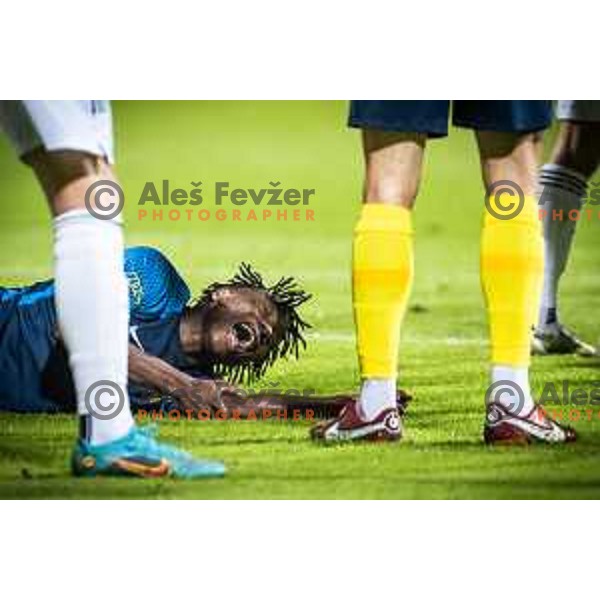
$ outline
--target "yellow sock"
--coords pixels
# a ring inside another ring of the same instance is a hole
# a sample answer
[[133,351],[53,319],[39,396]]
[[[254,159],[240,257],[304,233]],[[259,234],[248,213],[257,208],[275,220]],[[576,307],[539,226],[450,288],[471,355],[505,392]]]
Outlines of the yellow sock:
[[486,212],[483,225],[481,251],[481,280],[488,313],[493,365],[528,366],[530,362],[530,342],[531,328],[535,321],[539,303],[543,278],[543,241],[536,201],[534,197],[525,197],[524,207],[518,215],[508,220],[500,220]]
[[405,314],[413,278],[413,237],[410,211],[402,207],[379,204],[365,204],[355,229],[353,252],[353,297],[359,359],[362,378],[396,378],[401,323]]

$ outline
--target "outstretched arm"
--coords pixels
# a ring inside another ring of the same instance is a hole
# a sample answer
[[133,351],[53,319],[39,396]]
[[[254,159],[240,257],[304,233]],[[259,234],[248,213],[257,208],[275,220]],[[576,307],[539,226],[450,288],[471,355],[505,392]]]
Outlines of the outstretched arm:
[[[248,393],[243,390],[230,387],[221,391],[220,397],[224,407],[229,414],[235,414],[240,418],[262,418],[275,417],[283,411],[287,411],[287,418],[293,418],[294,413],[302,418],[312,419],[313,418],[326,419],[335,417],[348,402],[356,401],[358,395],[352,394],[314,395],[309,389],[297,394],[286,394],[267,389],[254,393]],[[397,406],[400,413],[404,414],[412,396],[403,390],[397,389]]]
[[[190,409],[196,411],[207,406],[213,409],[224,411],[223,414],[240,419],[251,417],[260,419],[278,415],[278,411],[288,411],[288,415],[297,414],[307,418],[328,418],[336,416],[346,403],[356,400],[356,395],[340,394],[319,396],[312,394],[310,390],[305,390],[298,394],[280,393],[275,390],[266,389],[251,393],[241,388],[230,385],[220,380],[194,378],[155,356],[143,352],[130,343],[129,352],[129,377],[131,381],[153,388],[176,399],[184,410]],[[403,390],[398,390],[397,395],[398,409],[403,413],[412,397]]]
[[225,385],[216,380],[208,379],[197,379],[181,371],[158,357],[143,352],[134,345],[129,344],[129,380],[144,385],[171,396],[181,403],[181,408],[196,410],[203,407],[223,408],[219,397],[219,385]]

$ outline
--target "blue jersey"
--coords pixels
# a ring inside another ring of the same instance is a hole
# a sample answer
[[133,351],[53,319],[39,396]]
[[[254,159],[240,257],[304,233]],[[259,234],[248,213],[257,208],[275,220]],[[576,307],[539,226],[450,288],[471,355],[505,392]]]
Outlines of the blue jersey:
[[[65,349],[60,341],[54,299],[54,281],[46,281],[22,288],[0,288],[0,410],[20,411],[24,412],[41,411],[53,412],[73,409],[75,405],[74,392]],[[169,349],[172,353],[176,343],[172,338],[179,331],[175,326],[191,296],[188,287],[168,259],[156,249],[145,247],[135,247],[125,251],[124,267],[129,287],[130,325],[146,335],[147,352],[160,356]],[[170,341],[170,345],[164,343],[165,335]]]
[[179,315],[190,300],[190,293],[189,288],[170,261],[159,251],[153,248],[145,247],[133,247],[125,251],[124,267],[129,289],[129,304],[130,320],[132,324],[146,323]]
[[[130,327],[130,341],[145,353],[159,357],[169,364],[193,377],[204,378],[213,376],[213,368],[209,363],[204,364],[198,359],[191,360],[182,350],[179,333],[180,317],[162,319],[149,323],[144,323]],[[173,398],[169,396],[130,382],[129,387],[130,400],[133,409],[143,408],[147,410],[155,409],[167,412],[177,406]]]

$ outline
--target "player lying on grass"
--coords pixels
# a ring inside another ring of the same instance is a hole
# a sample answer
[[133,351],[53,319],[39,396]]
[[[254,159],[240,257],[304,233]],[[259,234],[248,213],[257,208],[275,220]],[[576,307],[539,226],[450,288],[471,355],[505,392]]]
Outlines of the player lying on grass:
[[[454,125],[475,129],[488,209],[484,214],[480,258],[481,280],[488,316],[491,347],[490,386],[486,395],[485,441],[489,443],[565,442],[575,440],[575,431],[553,421],[536,405],[531,395],[529,382],[530,334],[538,310],[543,271],[543,245],[535,192],[540,136],[536,133],[548,127],[551,115],[550,103],[543,101],[456,101],[451,104]],[[361,214],[355,230],[353,250],[353,291],[358,353],[363,381],[358,402],[347,406],[338,417],[315,426],[312,431],[313,438],[323,440],[400,440],[403,425],[396,408],[397,357],[400,345],[400,332],[413,282],[413,242],[412,213],[421,177],[423,159],[428,139],[447,135],[450,101],[358,101],[351,104],[350,125],[362,129],[366,166],[365,196]],[[501,198],[499,184],[512,186],[512,198]],[[507,207],[518,206],[520,210],[507,214]]]
[[[296,308],[311,297],[296,286],[292,278],[282,279],[268,288],[258,273],[245,264],[230,281],[210,285],[198,300],[189,304],[190,294],[188,287],[168,260],[157,250],[142,247],[125,250],[124,268],[129,287],[130,309],[129,378],[132,401],[145,407],[151,391],[170,394],[185,403],[202,401],[213,406],[218,401],[215,382],[224,376],[235,382],[261,376],[276,359],[291,354],[296,355],[305,343],[302,332],[309,325],[298,316]],[[54,302],[55,286],[51,280],[15,289],[0,288],[0,371],[4,375],[0,381],[0,408],[13,411],[48,411],[73,410],[75,406],[74,388],[64,346],[58,331]]]
[[[349,398],[344,396],[322,397],[257,393],[253,395],[241,394],[225,382],[235,384],[260,377],[279,358],[297,354],[305,344],[303,332],[309,325],[297,314],[297,308],[311,297],[298,288],[292,278],[282,279],[270,288],[250,266],[243,265],[237,275],[228,282],[211,284],[196,302],[190,303],[191,294],[188,287],[175,268],[162,253],[153,248],[137,247],[125,250],[124,269],[129,288],[130,311],[129,392],[133,410],[142,409],[149,413],[189,410],[196,414],[205,408],[238,418],[289,409],[321,416],[336,415]],[[0,289],[0,364],[0,409],[21,412],[75,411],[75,395],[65,349],[58,334],[54,304],[54,286],[51,280],[22,288]]]
[[[595,100],[558,101],[557,116],[561,123],[559,136],[553,150],[550,162],[542,167],[540,177],[540,208],[543,212],[543,225],[545,245],[545,259],[544,282],[538,321],[532,341],[532,351],[536,354],[578,354],[582,356],[597,356],[599,351],[595,347],[583,341],[561,324],[558,312],[558,290],[559,282],[567,264],[577,223],[576,219],[568,217],[571,211],[581,211],[589,181],[600,163],[600,101]],[[597,206],[598,198],[592,198],[592,205]]]

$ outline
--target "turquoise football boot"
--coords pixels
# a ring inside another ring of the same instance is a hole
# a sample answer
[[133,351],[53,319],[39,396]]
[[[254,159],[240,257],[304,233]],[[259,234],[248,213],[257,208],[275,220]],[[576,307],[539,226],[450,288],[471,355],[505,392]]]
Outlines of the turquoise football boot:
[[193,479],[215,477],[222,477],[227,470],[222,462],[195,459],[192,455],[168,444],[160,443],[155,439],[156,427],[143,427],[135,427],[124,437],[109,443],[100,445],[93,445],[83,440],[77,442],[72,458],[72,470],[74,475],[84,477],[105,476],[123,476],[149,478],[171,477],[182,479]]

